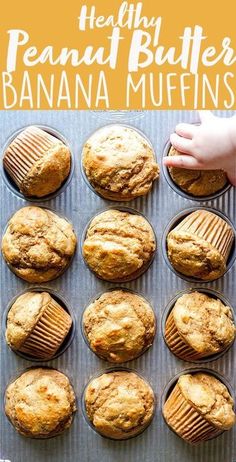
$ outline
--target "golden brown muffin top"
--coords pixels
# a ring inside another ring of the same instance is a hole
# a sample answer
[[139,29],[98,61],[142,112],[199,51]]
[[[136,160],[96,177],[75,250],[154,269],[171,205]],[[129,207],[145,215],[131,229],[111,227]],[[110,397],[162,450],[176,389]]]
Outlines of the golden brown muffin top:
[[224,430],[231,428],[235,422],[235,414],[233,410],[233,400],[226,387],[223,383],[213,376],[205,373],[198,373],[194,374],[185,374],[179,377],[178,381],[178,385],[184,397],[205,419],[217,428]]
[[50,294],[46,292],[26,292],[17,298],[17,299],[11,307],[8,313],[7,320],[6,338],[7,342],[13,349],[18,350],[22,346],[33,330],[35,326],[51,302],[52,298]]
[[107,280],[124,280],[131,276],[136,277],[150,261],[154,253],[156,247],[154,234],[152,228],[148,222],[143,216],[134,214],[127,212],[112,209],[101,213],[92,220],[88,228],[83,246],[83,255],[90,268],[101,278]]
[[65,145],[62,141],[49,133],[35,126],[29,126],[24,130],[13,140],[5,151],[3,160],[4,166],[9,174],[17,185],[22,193],[27,196],[43,197],[58,190],[69,174],[71,166],[71,155],[69,147]]
[[146,382],[133,372],[119,371],[104,374],[97,378],[92,380],[88,386],[85,393],[85,404],[88,417],[98,432],[105,436],[115,439],[125,439],[140,433],[151,421],[154,411],[154,395],[152,389]]
[[138,356],[152,344],[155,333],[155,317],[152,309],[148,302],[142,297],[136,294],[123,290],[113,290],[103,294],[86,308],[83,317],[83,324],[84,330],[91,348],[97,354],[108,361],[116,363],[120,363],[131,360]]
[[30,282],[43,282],[53,279],[63,272],[68,265],[75,251],[76,243],[76,238],[71,224],[51,211],[38,207],[31,206],[24,207],[17,211],[10,220],[6,231],[2,240],[2,251],[5,259],[15,273],[20,277]]
[[159,176],[159,168],[155,160],[154,152],[151,146],[145,138],[135,130],[128,127],[117,125],[109,125],[98,130],[88,139],[83,148],[83,164],[86,175],[89,181],[96,191],[104,197],[109,199],[120,200],[130,200],[136,197],[147,194],[151,188],[153,181]]
[[7,387],[6,394],[5,408],[6,414],[12,423],[19,432],[25,436],[39,438],[46,438],[60,434],[62,432],[71,425],[73,413],[76,411],[75,394],[67,376],[57,370],[42,368],[29,369]]
[[223,275],[226,270],[226,263],[224,258],[217,249],[203,239],[197,236],[191,235],[186,231],[179,232],[179,231],[172,230],[167,237],[168,256],[171,263],[175,269],[184,275],[193,277],[204,280],[213,280],[218,278]]
[[[170,175],[175,183],[184,191],[196,197],[205,196],[211,195],[221,190],[228,182],[226,173],[222,170],[195,170],[172,167],[168,168]],[[183,154],[177,151],[172,145],[168,154],[170,156],[174,156]]]
[[232,312],[230,307],[226,306],[219,300],[202,293],[196,291],[191,293],[182,295],[176,302],[173,308],[172,312],[175,324],[179,333],[188,344],[197,352],[211,355],[221,351],[231,344],[234,339],[236,330],[233,320]]

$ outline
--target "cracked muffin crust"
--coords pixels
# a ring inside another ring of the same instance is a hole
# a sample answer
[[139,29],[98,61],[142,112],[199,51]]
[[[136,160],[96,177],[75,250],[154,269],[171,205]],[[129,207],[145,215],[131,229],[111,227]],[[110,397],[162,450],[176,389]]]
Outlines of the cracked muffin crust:
[[135,436],[143,431],[149,425],[154,413],[154,393],[150,386],[141,378],[133,372],[121,371],[112,372],[106,373],[92,380],[88,385],[85,392],[85,405],[88,418],[94,427],[101,435],[115,439],[126,439]]
[[24,207],[17,211],[10,220],[2,240],[2,249],[3,255],[10,268],[16,275],[29,282],[43,282],[52,280],[61,274],[69,264],[75,251],[76,245],[76,237],[71,224],[51,211],[38,207],[31,206]]
[[19,433],[27,437],[36,438],[47,438],[61,434],[63,431],[70,427],[76,408],[76,399],[73,389],[67,376],[57,370],[42,368],[35,368],[26,371],[13,382],[8,385],[5,397],[5,412],[12,424]]
[[175,227],[170,231],[167,237],[167,252],[170,262],[175,269],[184,275],[207,281],[216,279],[225,274],[228,257],[234,241],[234,232],[231,226],[225,220],[215,213],[203,209],[192,212],[188,215]]
[[[224,188],[224,187],[228,182],[226,173],[222,170],[195,170],[172,167],[169,167],[168,170],[172,179],[181,189],[187,193],[197,197],[206,196],[214,194]],[[170,156],[181,155],[172,145],[168,154]]]
[[108,199],[120,201],[131,200],[136,197],[144,195],[150,191],[153,181],[159,176],[159,168],[155,160],[154,152],[151,146],[145,138],[136,130],[128,127],[117,125],[111,125],[102,128],[97,131],[88,139],[83,148],[82,157],[83,167],[88,180],[95,190],[102,196]]
[[195,291],[190,293],[185,294],[178,298],[167,319],[165,330],[165,338],[168,345],[172,352],[182,359],[189,360],[195,360],[204,357],[210,356],[225,350],[234,340],[236,331],[233,319],[231,308],[223,304],[221,300],[209,296],[203,293]]
[[83,254],[84,258],[91,270],[95,272],[97,276],[105,280],[114,281],[123,281],[133,279],[141,274],[141,272],[145,271],[150,263],[156,248],[155,237],[151,226],[143,216],[124,211],[114,210],[110,209],[97,215],[91,222],[87,230],[85,239],[83,245]]
[[185,374],[180,376],[177,383],[168,398],[164,405],[163,412],[165,419],[168,424],[180,437],[191,443],[198,443],[212,438],[231,428],[235,423],[235,414],[233,409],[234,403],[232,398],[227,388],[222,382],[212,375],[204,373],[196,373],[194,374]]
[[148,302],[142,297],[129,291],[121,290],[113,290],[103,294],[86,308],[83,317],[83,328],[88,342],[92,350],[100,357],[114,363],[120,363],[131,360],[137,357],[152,345],[155,333],[155,317],[152,309]]
[[19,188],[22,193],[26,196],[44,197],[58,190],[70,173],[71,163],[71,154],[69,148],[60,140],[46,131],[34,126],[29,126],[17,135],[10,144],[4,153],[3,164],[7,172]]
[[25,353],[35,358],[47,360],[53,357],[59,349],[70,330],[72,323],[71,317],[64,308],[60,306],[54,298],[47,292],[26,292],[17,298],[9,310],[7,317],[6,340],[8,344],[13,350]]

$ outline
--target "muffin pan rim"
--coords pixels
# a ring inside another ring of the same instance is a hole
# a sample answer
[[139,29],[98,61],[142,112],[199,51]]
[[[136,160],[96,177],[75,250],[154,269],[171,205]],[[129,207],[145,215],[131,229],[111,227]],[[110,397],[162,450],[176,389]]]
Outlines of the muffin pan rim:
[[[197,205],[180,210],[175,216],[170,219],[167,225],[166,225],[162,234],[161,243],[162,255],[166,264],[171,271],[178,277],[188,282],[195,283],[209,284],[222,278],[230,271],[235,262],[236,256],[236,230],[234,225],[230,218],[224,214],[221,210],[216,209],[213,207],[202,205]],[[226,263],[226,271],[222,275],[217,278],[213,280],[203,280],[188,276],[186,276],[175,269],[172,265],[168,257],[167,250],[167,238],[170,231],[187,216],[193,212],[198,210],[204,210],[208,211],[217,215],[224,220],[230,225],[232,229],[234,234],[234,238],[230,253]]]
[[[75,166],[75,160],[74,153],[69,142],[66,137],[62,134],[56,129],[48,125],[42,124],[34,124],[32,123],[16,130],[8,137],[1,150],[1,168],[0,166],[1,173],[4,183],[14,196],[26,201],[31,202],[39,203],[48,201],[55,198],[64,192],[71,182],[72,178],[74,174]],[[4,156],[5,152],[8,147],[17,136],[26,129],[32,126],[39,128],[54,136],[65,144],[69,148],[70,152],[70,156],[71,162],[69,175],[68,176],[57,190],[45,196],[40,197],[32,196],[27,196],[22,193],[6,171],[3,161]]]
[[174,355],[177,359],[182,361],[186,363],[201,364],[210,363],[208,362],[216,361],[229,351],[233,345],[236,339],[236,334],[232,342],[228,345],[226,349],[215,354],[205,357],[203,357],[197,360],[186,360],[179,357],[172,352],[166,341],[165,336],[165,327],[167,319],[173,308],[175,303],[181,296],[185,294],[189,294],[193,292],[200,292],[207,295],[212,296],[216,299],[219,298],[222,303],[230,308],[232,315],[234,324],[236,327],[236,314],[231,302],[220,292],[214,289],[206,287],[192,287],[190,288],[186,287],[186,288],[176,293],[169,301],[166,305],[162,313],[161,318],[161,330],[162,336],[166,346],[172,355]]
[[[112,367],[112,365],[116,366],[129,363],[127,362],[133,361],[139,358],[148,351],[152,347],[155,340],[156,336],[158,336],[158,328],[157,315],[153,308],[153,304],[149,301],[147,297],[140,292],[132,289],[119,286],[121,287],[110,287],[101,291],[96,295],[90,298],[90,300],[84,306],[82,312],[80,316],[80,328],[83,340],[89,349],[93,354],[97,356],[97,358],[105,362]],[[131,293],[137,295],[145,300],[148,304],[152,310],[154,317],[154,324],[155,322],[154,331],[154,335],[152,344],[148,346],[140,353],[136,356],[126,361],[120,363],[108,361],[105,357],[99,356],[91,347],[87,336],[84,328],[84,324],[83,320],[86,309],[103,295],[109,292],[116,291],[120,290]]]

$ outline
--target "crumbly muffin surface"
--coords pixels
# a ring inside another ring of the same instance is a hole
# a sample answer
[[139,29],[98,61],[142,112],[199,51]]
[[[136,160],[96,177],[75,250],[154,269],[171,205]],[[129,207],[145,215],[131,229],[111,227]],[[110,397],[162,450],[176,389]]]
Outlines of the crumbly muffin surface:
[[90,268],[100,277],[107,280],[124,280],[131,276],[136,277],[139,273],[150,261],[154,253],[156,247],[154,234],[150,225],[143,216],[117,210],[107,210],[94,218],[90,223],[83,246],[83,254],[86,261]]
[[209,355],[219,352],[227,348],[233,342],[235,335],[235,327],[233,321],[232,312],[230,307],[224,305],[219,299],[215,299],[203,293],[196,292],[182,295],[176,302],[172,312],[177,329],[179,333],[183,338],[193,349],[202,354]]
[[110,125],[99,130],[92,135],[85,144],[83,150],[83,165],[87,178],[96,191],[104,197],[116,200],[130,200],[138,196],[147,194],[151,188],[153,181],[159,176],[159,168],[155,160],[154,153],[152,148],[145,138],[140,135],[137,131],[128,127],[116,125]]
[[51,211],[38,207],[31,206],[23,208],[16,212],[10,220],[6,231],[2,240],[2,251],[5,259],[15,273],[20,277],[30,282],[42,282],[51,280],[61,274],[68,265],[75,251],[76,243],[76,238],[71,224]]
[[[184,191],[194,196],[198,197],[203,196],[207,196],[215,193],[221,190],[227,183],[227,176],[223,170],[195,170],[178,168],[174,167],[170,167],[168,170],[174,182]],[[170,156],[181,155],[172,145],[168,155]]]
[[20,296],[19,296],[10,309],[8,314],[7,321],[6,338],[7,342],[12,348],[16,350],[20,348],[32,331],[45,310],[50,302],[51,298],[50,294],[46,292],[27,292]]
[[71,425],[73,414],[76,410],[75,395],[69,380],[65,375],[54,369],[35,368],[29,370],[24,373],[7,387],[6,393],[5,408],[6,414],[16,429],[24,436],[35,438],[46,438],[60,434]]
[[182,393],[187,401],[209,422],[217,428],[224,430],[231,428],[235,422],[235,414],[233,410],[233,400],[228,391],[225,385],[213,376],[205,373],[198,373],[194,374],[186,374],[179,377],[178,384]]
[[154,412],[154,395],[150,386],[142,379],[134,373],[123,371],[117,371],[104,374],[90,382],[86,390],[85,399],[86,410],[88,417],[98,432],[105,436],[116,439],[125,439],[140,433],[150,422]]
[[23,194],[27,196],[43,197],[58,190],[70,173],[71,163],[71,156],[69,148],[58,140],[58,143],[51,147],[42,158],[37,161],[32,167],[20,185],[20,189]]
[[155,333],[155,319],[153,311],[148,302],[142,297],[128,291],[122,290],[114,290],[103,294],[86,308],[83,318],[83,324],[85,333],[88,341],[93,351],[103,358],[111,362],[118,363],[131,360],[138,356],[152,344]]
[[174,268],[182,274],[204,280],[213,280],[218,278],[223,275],[226,269],[226,263],[224,258],[216,248],[215,248],[209,243],[203,239],[193,234],[183,230],[182,231],[173,229],[167,236],[168,257]]

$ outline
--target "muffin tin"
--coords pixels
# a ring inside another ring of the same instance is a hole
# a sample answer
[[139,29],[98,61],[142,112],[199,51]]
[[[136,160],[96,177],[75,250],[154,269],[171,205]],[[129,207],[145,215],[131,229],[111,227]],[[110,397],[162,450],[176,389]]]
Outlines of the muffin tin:
[[[55,368],[68,375],[76,392],[78,409],[71,428],[62,435],[51,440],[38,441],[26,439],[17,434],[8,421],[4,413],[4,403],[1,399],[1,425],[2,439],[1,458],[15,462],[27,461],[31,462],[74,462],[79,457],[80,461],[125,462],[135,462],[142,460],[165,462],[173,461],[190,462],[232,462],[236,457],[233,444],[235,428],[208,442],[195,447],[190,446],[169,430],[162,416],[162,398],[167,383],[172,382],[176,375],[191,369],[191,364],[180,360],[170,353],[161,334],[161,318],[168,302],[181,291],[188,291],[193,285],[192,281],[187,281],[169,269],[162,252],[163,234],[171,219],[191,205],[186,198],[171,189],[161,171],[160,179],[154,182],[153,189],[148,195],[124,204],[105,200],[94,194],[83,180],[80,163],[80,158],[83,144],[94,131],[107,124],[124,122],[143,132],[153,145],[160,167],[165,142],[177,123],[197,120],[197,113],[190,111],[137,111],[137,117],[132,112],[132,117],[122,113],[120,118],[105,110],[105,117],[93,111],[7,111],[0,113],[1,127],[0,139],[3,146],[16,128],[33,124],[51,128],[68,140],[75,157],[75,169],[69,186],[63,189],[63,194],[56,194],[46,200],[33,201],[39,206],[45,206],[66,217],[72,222],[79,241],[77,251],[70,266],[65,273],[45,286],[37,285],[38,289],[52,291],[67,301],[74,311],[76,330],[73,342],[61,356],[45,363],[28,360],[13,353],[8,347],[4,339],[6,310],[10,300],[24,291],[35,287],[17,278],[1,259],[2,277],[2,289],[1,382],[3,391],[12,379],[30,366],[40,365]],[[128,368],[144,377],[152,387],[156,396],[156,410],[152,423],[141,435],[126,441],[113,441],[102,437],[92,430],[83,417],[82,400],[83,390],[92,377],[102,374],[108,368],[108,363],[99,359],[88,347],[83,340],[79,325],[83,309],[97,294],[121,285],[102,281],[90,272],[82,258],[80,249],[83,232],[91,218],[106,208],[118,208],[127,205],[141,213],[152,223],[157,239],[157,251],[152,264],[147,271],[134,281],[122,283],[122,288],[134,290],[147,298],[153,307],[157,317],[157,331],[153,346],[138,358],[126,364]],[[232,253],[227,273],[216,281],[209,283],[194,282],[195,290],[214,289],[228,299],[230,304],[235,310],[235,253]],[[0,185],[2,198],[1,215],[2,232],[10,216],[17,210],[28,203],[15,189],[6,184],[6,178]],[[221,212],[234,223],[236,206],[234,188],[230,188],[225,193],[216,198],[202,202],[201,206]],[[235,342],[225,355],[211,361],[210,368],[216,374],[220,373],[232,386],[235,382]],[[218,111],[220,116],[229,116],[231,112]],[[207,367],[208,363],[204,361],[197,366],[203,365]],[[197,201],[195,209],[200,207]]]

